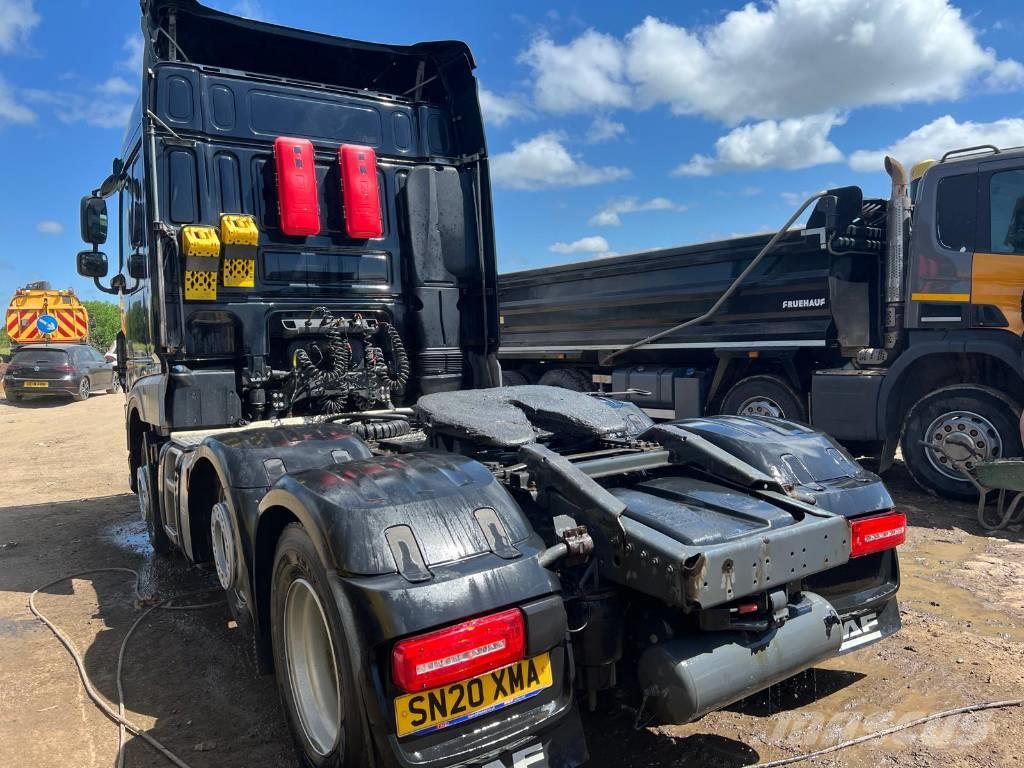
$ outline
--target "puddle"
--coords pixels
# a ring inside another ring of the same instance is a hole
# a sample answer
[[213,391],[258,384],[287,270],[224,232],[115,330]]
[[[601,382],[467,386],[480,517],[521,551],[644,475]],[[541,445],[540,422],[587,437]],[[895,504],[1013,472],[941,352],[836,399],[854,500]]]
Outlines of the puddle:
[[147,558],[152,555],[145,523],[139,519],[126,523],[119,523],[108,526],[102,531],[100,537],[103,542],[112,544],[119,549]]
[[980,635],[1012,639],[1024,643],[1024,546],[973,537],[960,542],[944,540],[924,542],[901,551],[902,583],[899,598],[919,612],[963,626]]

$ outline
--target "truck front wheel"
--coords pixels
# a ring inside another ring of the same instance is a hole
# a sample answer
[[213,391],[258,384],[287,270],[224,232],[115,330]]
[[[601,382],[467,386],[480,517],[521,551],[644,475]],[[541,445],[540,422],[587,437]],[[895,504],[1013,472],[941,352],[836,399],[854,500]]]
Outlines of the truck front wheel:
[[802,397],[779,376],[761,374],[748,377],[740,381],[729,390],[722,402],[720,413],[726,415],[759,416],[790,419],[799,422],[807,422],[806,406]]
[[970,470],[980,461],[1022,455],[1022,449],[1019,429],[1020,407],[1002,393],[986,387],[967,385],[953,385],[932,392],[912,406],[905,420],[900,445],[905,464],[911,477],[926,492],[960,500],[974,500],[978,496],[973,486],[964,476],[958,465]]
[[310,538],[300,524],[292,523],[284,529],[276,547],[271,587],[271,629],[277,685],[301,763],[308,768],[351,768],[366,764],[363,742],[365,715],[355,685],[345,627],[327,580],[326,571]]

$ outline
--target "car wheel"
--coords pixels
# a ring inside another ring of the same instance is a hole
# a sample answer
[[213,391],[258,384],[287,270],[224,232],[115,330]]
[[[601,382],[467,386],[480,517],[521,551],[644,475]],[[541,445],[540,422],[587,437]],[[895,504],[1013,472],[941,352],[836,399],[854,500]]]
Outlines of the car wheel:
[[271,586],[271,626],[273,653],[278,689],[301,764],[309,768],[354,768],[368,763],[363,746],[365,713],[361,699],[357,693],[346,629],[327,580],[327,573],[310,538],[300,524],[294,522],[285,528],[276,547]]
[[11,402],[18,405],[22,403],[24,399],[23,395],[15,393],[7,395],[7,399]]
[[77,392],[73,395],[73,399],[80,402],[88,399],[91,392],[91,386],[88,377],[83,377],[80,382]]
[[513,370],[506,370],[502,369],[502,386],[507,387],[528,385],[529,381],[523,373]]
[[159,491],[156,480],[157,474],[156,467],[149,462],[149,439],[147,435],[143,435],[141,449],[142,454],[140,463],[136,470],[136,491],[140,514],[147,527],[148,539],[155,553],[159,555],[167,555],[171,549],[171,543],[163,526],[162,518],[159,507]]
[[580,392],[592,391],[591,382],[586,374],[581,370],[573,368],[561,368],[546,371],[540,378],[537,384],[558,387]]
[[901,440],[901,450],[907,470],[916,483],[926,492],[960,500],[973,500],[977,498],[977,491],[957,467],[961,462],[968,471],[979,461],[1018,456],[1023,453],[1019,428],[1020,406],[998,391],[980,386],[954,385],[931,392],[912,406],[905,420]]
[[727,415],[758,416],[788,419],[799,422],[806,422],[807,418],[806,406],[802,397],[786,382],[782,378],[772,375],[754,375],[740,381],[729,390],[722,402],[720,413]]
[[110,387],[105,391],[109,394],[114,394],[122,391],[122,389],[119,378],[115,375],[112,379]]

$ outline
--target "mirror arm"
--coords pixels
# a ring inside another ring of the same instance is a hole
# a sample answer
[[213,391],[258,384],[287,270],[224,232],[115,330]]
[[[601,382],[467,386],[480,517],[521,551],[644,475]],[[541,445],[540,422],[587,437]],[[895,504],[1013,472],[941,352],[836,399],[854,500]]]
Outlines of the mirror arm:
[[102,285],[98,277],[93,277],[94,284],[97,289],[104,293],[113,295],[117,295],[121,292],[116,286],[116,278],[120,276],[116,276],[111,280],[112,286],[108,288]]

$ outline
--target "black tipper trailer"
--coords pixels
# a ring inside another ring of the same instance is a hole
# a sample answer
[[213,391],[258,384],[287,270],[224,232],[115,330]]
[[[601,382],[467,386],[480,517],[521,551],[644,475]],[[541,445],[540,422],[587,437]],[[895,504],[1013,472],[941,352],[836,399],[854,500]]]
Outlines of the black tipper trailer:
[[[755,360],[767,370],[778,371],[793,390],[809,386],[809,372],[840,365],[855,350],[882,346],[885,200],[864,200],[847,189],[839,209],[857,208],[861,216],[829,219],[822,205],[813,211],[805,228],[789,230],[712,318],[623,353],[622,348],[703,313],[722,295],[773,237],[771,233],[504,274],[499,277],[502,368],[512,384],[546,378],[587,388],[594,383],[616,392],[633,388],[652,394],[634,393],[627,396],[657,418],[695,416],[717,406],[741,367],[721,362]],[[860,237],[837,242],[851,228]],[[808,413],[800,408],[792,416],[805,421]]]

